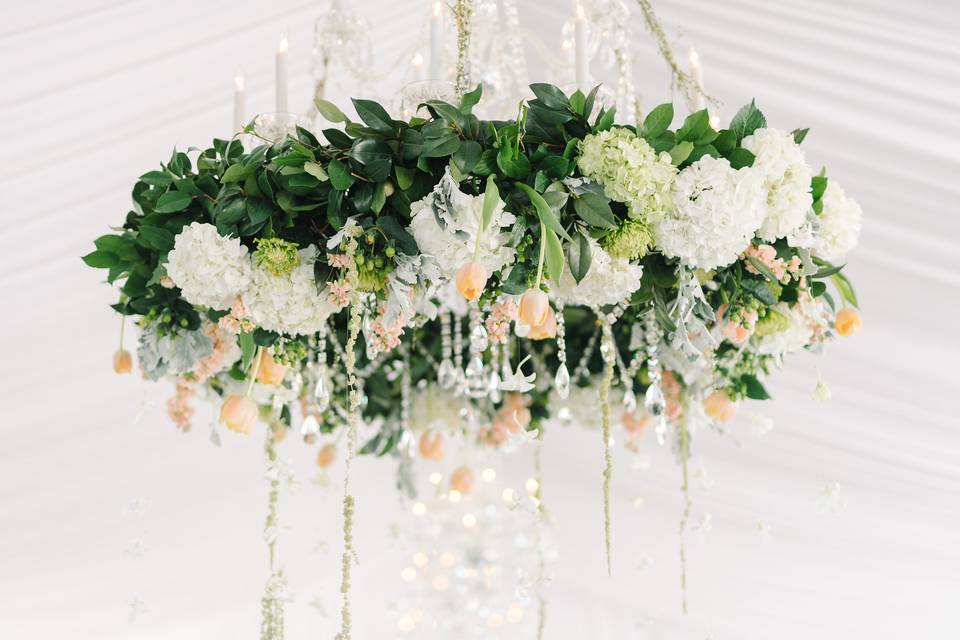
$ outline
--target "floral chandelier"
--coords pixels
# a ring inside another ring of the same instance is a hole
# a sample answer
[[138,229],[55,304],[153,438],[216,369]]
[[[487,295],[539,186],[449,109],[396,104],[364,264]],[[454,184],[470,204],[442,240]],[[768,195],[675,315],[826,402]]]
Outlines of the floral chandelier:
[[[597,90],[568,92],[540,82],[513,120],[482,120],[473,113],[482,98],[482,85],[468,89],[470,3],[462,0],[453,7],[458,26],[458,96],[453,102],[427,98],[415,116],[398,120],[376,101],[354,99],[357,122],[320,97],[315,104],[321,117],[336,125],[315,132],[277,114],[259,117],[230,140],[218,139],[197,154],[174,152],[168,162],[140,177],[133,190],[134,206],[117,232],[95,239],[96,250],[82,258],[121,289],[115,310],[139,326],[137,355],[144,378],[176,382],[167,410],[178,428],[189,429],[196,399],[220,404],[219,422],[231,431],[249,435],[258,422],[266,425],[266,458],[274,465],[278,437],[295,428],[316,451],[321,469],[345,456],[341,639],[351,637],[350,580],[354,554],[350,463],[356,453],[396,457],[403,476],[417,460],[442,458],[445,441],[455,437],[491,451],[508,451],[527,442],[538,448],[552,425],[600,418],[607,567],[611,558],[609,489],[612,477],[611,432],[622,427],[634,442],[648,428],[660,444],[670,443],[682,470],[684,489],[694,439],[708,429],[723,430],[744,399],[768,400],[763,381],[794,352],[819,349],[836,335],[848,336],[861,326],[854,289],[838,263],[857,242],[862,212],[836,181],[807,167],[801,145],[808,130],[772,129],[754,103],[746,104],[723,129],[701,108],[679,121],[670,102],[650,110],[638,125],[617,122],[616,108],[602,105]],[[271,574],[263,604],[262,638],[282,638],[284,572],[274,567],[271,538]],[[464,465],[450,476],[450,491],[470,495],[475,471]],[[133,367],[121,333],[121,348],[114,356],[114,370],[126,374]],[[275,522],[278,479],[273,475],[268,523]],[[703,92],[682,73],[676,82]]]

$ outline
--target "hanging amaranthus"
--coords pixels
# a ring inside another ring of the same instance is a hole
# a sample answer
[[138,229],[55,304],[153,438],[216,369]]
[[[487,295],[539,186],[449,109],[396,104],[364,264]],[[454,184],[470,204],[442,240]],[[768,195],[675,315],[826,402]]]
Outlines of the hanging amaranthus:
[[453,10],[457,31],[457,40],[456,91],[457,95],[461,95],[466,92],[470,83],[470,69],[469,52],[471,33],[471,22],[473,11],[473,0],[457,0],[454,5]]
[[615,361],[615,344],[613,339],[611,323],[609,319],[604,317],[602,321],[602,337],[601,352],[604,363],[604,369],[599,393],[602,415],[602,435],[604,443],[604,459],[605,465],[603,473],[604,529],[606,558],[608,575],[612,574],[611,553],[611,526],[610,489],[612,474],[612,458],[610,446],[611,431],[609,393],[613,378],[613,369]]
[[682,473],[682,489],[684,496],[684,508],[679,527],[680,556],[681,572],[680,578],[681,582],[682,606],[683,614],[687,613],[686,557],[685,552],[685,534],[691,508],[691,501],[689,493],[688,471],[689,445],[689,432],[687,422],[687,416],[689,412],[689,406],[684,406],[679,423],[678,436],[678,453],[681,459]]

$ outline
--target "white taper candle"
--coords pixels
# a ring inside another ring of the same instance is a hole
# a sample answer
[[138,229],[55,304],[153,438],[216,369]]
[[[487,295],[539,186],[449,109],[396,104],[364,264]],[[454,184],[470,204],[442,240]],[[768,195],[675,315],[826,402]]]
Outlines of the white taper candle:
[[276,112],[288,112],[288,40],[286,34],[283,34],[279,42],[276,57]]
[[575,42],[575,78],[577,85],[581,88],[589,82],[588,53],[587,49],[588,31],[588,27],[583,6],[577,1],[574,26]]
[[432,9],[430,25],[430,79],[436,80],[443,78],[443,45],[442,41],[443,25],[443,9],[441,0],[435,0],[432,5]]
[[246,100],[245,81],[243,76],[238,74],[234,79],[235,88],[234,95],[233,132],[234,133],[241,131],[245,125]]

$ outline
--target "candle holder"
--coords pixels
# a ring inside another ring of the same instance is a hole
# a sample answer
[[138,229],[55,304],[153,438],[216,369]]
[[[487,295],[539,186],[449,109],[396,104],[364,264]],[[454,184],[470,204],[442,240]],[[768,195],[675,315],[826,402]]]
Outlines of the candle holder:
[[430,79],[410,82],[401,89],[400,100],[400,111],[404,119],[408,119],[416,115],[426,115],[426,110],[418,108],[421,104],[430,100],[441,100],[452,104],[456,102],[457,97],[455,85],[452,81]]
[[305,121],[297,114],[286,112],[269,112],[258,115],[254,120],[254,131],[256,135],[272,143],[280,142],[289,136],[296,137],[296,126],[305,126]]

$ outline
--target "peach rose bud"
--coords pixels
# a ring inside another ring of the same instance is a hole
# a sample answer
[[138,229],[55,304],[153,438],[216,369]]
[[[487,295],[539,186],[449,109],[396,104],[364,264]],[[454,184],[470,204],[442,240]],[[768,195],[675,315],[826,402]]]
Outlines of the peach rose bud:
[[456,286],[458,290],[467,300],[472,301],[478,298],[483,291],[485,287],[488,277],[486,270],[479,262],[472,261],[463,265],[459,270],[456,276]]
[[552,308],[548,307],[546,316],[542,323],[536,326],[532,327],[527,337],[532,340],[542,340],[556,337],[557,327],[556,317]]
[[835,321],[835,327],[838,334],[845,337],[851,335],[860,329],[862,325],[860,314],[854,308],[843,308],[836,314]]
[[541,325],[544,321],[550,308],[547,294],[536,288],[529,288],[521,297],[519,307],[519,319],[522,323],[527,325],[532,328]]
[[716,390],[704,399],[703,406],[706,414],[718,422],[725,423],[732,419],[736,413],[737,409],[737,405],[732,401],[726,391],[720,390]]
[[469,495],[472,491],[474,486],[474,474],[470,468],[465,466],[461,466],[454,471],[451,475],[450,482],[452,488],[465,495]]
[[126,374],[131,372],[132,368],[132,356],[127,350],[119,349],[113,355],[113,368],[116,374]]
[[261,355],[261,359],[257,375],[258,382],[268,385],[276,385],[281,383],[287,371],[287,367],[277,362],[273,357],[270,351],[264,350]]
[[230,395],[224,401],[219,414],[219,422],[232,431],[246,434],[250,432],[257,418],[258,408],[255,402],[248,396]]
[[336,445],[332,443],[328,443],[319,450],[317,457],[317,464],[322,469],[326,469],[330,467],[336,459],[337,451]]
[[418,444],[419,452],[424,459],[439,460],[443,459],[443,442],[442,435],[438,433],[426,432],[421,437]]

